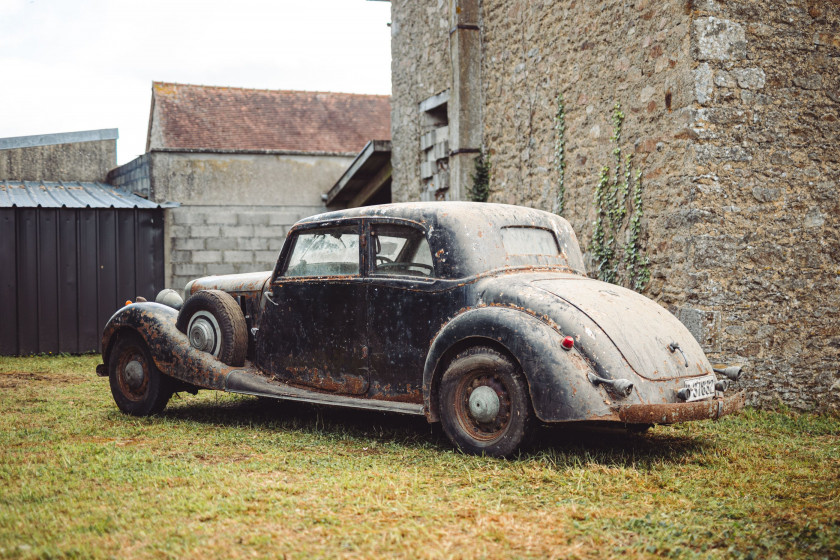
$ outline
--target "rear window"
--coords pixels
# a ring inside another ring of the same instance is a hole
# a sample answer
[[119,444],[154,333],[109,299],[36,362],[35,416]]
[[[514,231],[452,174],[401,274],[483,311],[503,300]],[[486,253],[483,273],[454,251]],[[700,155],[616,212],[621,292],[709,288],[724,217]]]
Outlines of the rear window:
[[560,251],[559,246],[555,235],[552,231],[540,228],[523,226],[514,226],[501,228],[502,241],[506,252],[509,256],[522,255],[560,256]]

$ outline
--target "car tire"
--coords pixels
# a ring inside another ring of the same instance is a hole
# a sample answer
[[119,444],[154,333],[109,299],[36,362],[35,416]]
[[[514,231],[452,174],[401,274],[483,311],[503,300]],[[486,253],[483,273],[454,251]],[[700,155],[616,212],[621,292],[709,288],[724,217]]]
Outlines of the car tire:
[[247,325],[242,310],[230,294],[219,290],[203,290],[195,293],[184,304],[177,319],[176,328],[186,334],[192,346],[198,349],[209,353],[224,363],[233,366],[243,366],[248,347]]
[[158,370],[152,359],[147,345],[140,335],[133,333],[120,334],[109,355],[108,367],[111,392],[118,407],[122,412],[136,416],[146,416],[156,414],[163,410],[173,393],[171,380]]
[[514,454],[529,442],[534,430],[535,422],[526,381],[519,367],[509,358],[497,350],[487,347],[474,347],[458,353],[449,364],[441,379],[439,396],[440,414],[444,431],[452,442],[465,453],[495,457],[505,457]]

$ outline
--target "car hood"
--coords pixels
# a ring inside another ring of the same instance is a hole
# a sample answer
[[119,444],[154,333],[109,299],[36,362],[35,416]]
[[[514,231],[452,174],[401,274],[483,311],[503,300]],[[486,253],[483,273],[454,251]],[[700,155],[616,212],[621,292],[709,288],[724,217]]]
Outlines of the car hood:
[[189,282],[185,287],[185,300],[192,294],[200,290],[221,290],[236,295],[242,295],[255,292],[261,292],[265,284],[271,276],[272,271],[258,272],[204,277]]
[[[578,276],[566,275],[549,278],[538,278],[529,282],[532,286],[559,298],[585,315],[599,327],[601,334],[585,328],[583,333],[572,333],[580,345],[585,346],[599,336],[606,335],[628,363],[639,376],[652,380],[666,380],[712,373],[712,368],[701,347],[683,324],[659,304],[633,291],[614,285]],[[681,350],[671,351],[668,346],[676,342]]]

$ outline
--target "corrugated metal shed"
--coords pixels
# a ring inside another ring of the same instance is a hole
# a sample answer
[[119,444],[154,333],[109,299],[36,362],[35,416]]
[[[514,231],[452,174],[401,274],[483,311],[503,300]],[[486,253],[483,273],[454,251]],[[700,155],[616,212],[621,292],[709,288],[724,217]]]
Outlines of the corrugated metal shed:
[[157,292],[164,287],[163,207],[170,204],[160,205],[102,183],[71,183],[0,181],[0,355],[11,355],[54,352],[80,353],[99,350],[102,330],[109,317],[127,300],[142,296],[152,300]]
[[159,204],[104,183],[78,182],[2,181],[0,185],[0,207],[37,208],[128,208],[151,209],[179,206],[175,203]]

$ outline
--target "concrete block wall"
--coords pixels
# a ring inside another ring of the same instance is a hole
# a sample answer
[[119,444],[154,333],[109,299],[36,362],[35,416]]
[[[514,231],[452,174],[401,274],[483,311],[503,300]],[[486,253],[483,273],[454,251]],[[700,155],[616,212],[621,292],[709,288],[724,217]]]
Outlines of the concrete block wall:
[[107,176],[106,182],[117,187],[126,189],[146,198],[150,198],[151,194],[151,175],[150,171],[151,165],[151,159],[150,154],[144,154],[139,157],[126,164],[111,170]]
[[165,275],[167,287],[179,290],[189,281],[201,276],[251,272],[272,269],[290,227],[300,219],[326,211],[321,198],[335,183],[354,158],[350,155],[335,155],[284,153],[270,154],[191,152],[153,151],[111,171],[109,178],[113,185],[121,186],[158,202],[175,201],[181,206],[166,210],[165,239]]
[[324,206],[183,206],[167,210],[170,270],[167,276],[167,286],[180,291],[188,281],[202,276],[254,272],[273,269],[290,227],[300,219],[325,211]]

